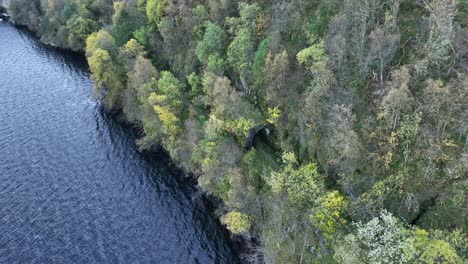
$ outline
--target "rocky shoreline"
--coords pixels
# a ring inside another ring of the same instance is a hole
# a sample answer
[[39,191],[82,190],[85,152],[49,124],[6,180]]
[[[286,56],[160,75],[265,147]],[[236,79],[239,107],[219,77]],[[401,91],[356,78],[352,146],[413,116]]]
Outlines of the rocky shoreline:
[[[158,144],[142,152],[146,154],[150,155],[164,161],[173,173],[177,181],[189,187],[193,188],[193,193],[199,194],[203,203],[213,218],[223,227],[224,231],[229,237],[233,249],[237,254],[239,259],[239,263],[244,263],[243,258],[247,256],[252,255],[252,251],[258,251],[259,248],[262,248],[262,243],[260,239],[251,234],[247,234],[241,235],[232,233],[223,225],[219,219],[220,213],[226,213],[227,210],[223,201],[207,191],[202,189],[198,182],[198,176],[181,168],[172,158],[167,150],[163,146]],[[141,128],[130,122],[122,111],[112,111],[111,113],[118,121],[126,124],[132,127],[136,134],[142,134]],[[260,263],[264,263],[264,259],[258,260]]]

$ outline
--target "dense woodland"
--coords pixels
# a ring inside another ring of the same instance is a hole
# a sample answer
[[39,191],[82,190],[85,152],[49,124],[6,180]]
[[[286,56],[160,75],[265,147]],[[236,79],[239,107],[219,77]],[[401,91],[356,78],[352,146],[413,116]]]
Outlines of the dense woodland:
[[[42,41],[55,46],[85,52],[95,85],[94,93],[109,110],[120,111],[144,132],[136,144],[143,150],[159,144],[164,146],[178,165],[194,174],[203,188],[223,200],[225,205],[219,212],[220,219],[234,235],[260,238],[261,244],[252,246],[241,256],[244,263],[467,263],[468,117],[468,0],[121,0],[9,0],[9,10],[15,23],[26,25],[40,36]],[[271,134],[259,131],[250,150],[245,147],[251,128],[268,124]]]

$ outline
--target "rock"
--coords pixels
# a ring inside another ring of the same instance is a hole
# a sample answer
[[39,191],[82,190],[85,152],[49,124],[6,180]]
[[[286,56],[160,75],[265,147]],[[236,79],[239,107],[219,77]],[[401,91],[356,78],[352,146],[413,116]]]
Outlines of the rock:
[[0,13],[0,19],[7,21],[8,21],[10,17],[9,16],[7,13]]

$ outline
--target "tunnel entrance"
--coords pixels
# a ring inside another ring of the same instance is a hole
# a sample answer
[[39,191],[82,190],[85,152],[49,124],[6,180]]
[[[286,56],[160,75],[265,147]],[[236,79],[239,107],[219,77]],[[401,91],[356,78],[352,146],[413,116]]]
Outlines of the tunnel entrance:
[[256,141],[257,143],[259,139],[267,143],[269,137],[272,133],[272,127],[269,125],[261,125],[250,129],[249,134],[249,135],[246,140],[245,145],[245,150],[248,151],[253,147],[255,147]]

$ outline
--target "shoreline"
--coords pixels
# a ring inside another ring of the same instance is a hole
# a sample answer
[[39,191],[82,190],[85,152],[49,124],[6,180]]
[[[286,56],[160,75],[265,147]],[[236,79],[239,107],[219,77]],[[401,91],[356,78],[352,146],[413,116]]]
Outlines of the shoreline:
[[[230,245],[235,253],[239,264],[242,263],[242,256],[247,255],[251,248],[262,246],[261,240],[251,234],[248,234],[249,237],[242,235],[232,233],[220,220],[216,213],[220,211],[220,210],[225,211],[224,201],[203,189],[198,182],[198,177],[191,172],[189,172],[179,166],[172,158],[167,150],[160,144],[155,144],[148,149],[141,151],[142,154],[149,155],[160,158],[169,168],[176,178],[178,182],[194,189],[195,193],[200,193],[201,199],[203,203],[213,220],[218,224],[229,239]],[[102,109],[114,118],[118,122],[127,126],[137,134],[141,134],[142,132],[140,128],[133,123],[129,122],[125,115],[121,110],[117,111],[110,111]]]
[[[205,190],[199,185],[197,176],[191,172],[187,172],[174,161],[167,150],[161,144],[157,144],[150,147],[150,149],[141,151],[144,154],[158,157],[167,165],[179,183],[186,185],[191,188],[197,193],[201,194],[201,200],[212,218],[220,226],[227,237],[229,238],[230,246],[237,256],[238,263],[242,263],[241,256],[248,253],[251,247],[257,247],[262,245],[261,241],[256,237],[249,233],[248,236],[235,234],[228,230],[226,226],[222,223],[216,213],[225,210],[224,201],[221,200]],[[61,51],[74,53],[83,57],[85,53],[84,51],[78,51],[65,47],[56,46],[56,45],[42,41],[40,36],[26,25],[17,24],[12,19],[6,22],[17,28],[28,31],[34,35],[40,43],[54,49]],[[110,115],[118,122],[127,126],[138,134],[142,133],[140,128],[135,124],[130,122],[122,111],[110,111],[103,107],[102,111],[104,111]],[[89,63],[84,56],[84,62]]]

